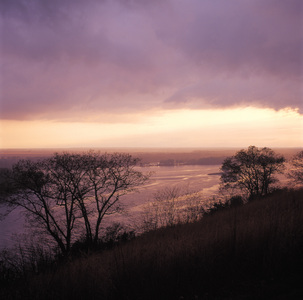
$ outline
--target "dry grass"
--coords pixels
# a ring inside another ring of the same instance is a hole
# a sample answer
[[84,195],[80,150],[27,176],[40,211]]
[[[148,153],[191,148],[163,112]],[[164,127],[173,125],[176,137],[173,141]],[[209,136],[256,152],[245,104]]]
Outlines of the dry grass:
[[5,289],[6,299],[301,299],[302,293],[300,287],[303,271],[303,189],[294,191],[283,190],[257,201],[249,203],[241,207],[225,210],[204,218],[198,222],[160,229],[146,233],[131,241],[117,246],[111,250],[96,253],[64,263],[42,274],[28,277],[26,282],[21,282],[12,289]]

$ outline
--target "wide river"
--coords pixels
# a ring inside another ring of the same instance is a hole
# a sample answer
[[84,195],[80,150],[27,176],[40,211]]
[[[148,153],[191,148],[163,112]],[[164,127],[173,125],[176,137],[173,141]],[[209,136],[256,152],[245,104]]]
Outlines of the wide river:
[[[144,186],[140,188],[139,192],[129,194],[120,199],[125,205],[125,213],[121,215],[108,217],[107,222],[114,222],[128,223],[132,222],[134,223],[139,222],[142,215],[142,211],[144,206],[148,201],[152,201],[154,193],[168,187],[177,186],[185,190],[194,191],[202,191],[203,198],[208,198],[217,193],[219,185],[220,175],[208,175],[214,173],[218,173],[221,165],[197,165],[189,166],[184,166],[165,167],[163,166],[141,167],[140,169],[143,173],[152,172],[152,175],[148,183]],[[18,239],[18,235],[23,234],[25,231],[26,220],[20,210],[16,210],[12,212],[7,216],[3,217],[5,210],[2,206],[0,209],[0,228],[0,250],[14,245]]]

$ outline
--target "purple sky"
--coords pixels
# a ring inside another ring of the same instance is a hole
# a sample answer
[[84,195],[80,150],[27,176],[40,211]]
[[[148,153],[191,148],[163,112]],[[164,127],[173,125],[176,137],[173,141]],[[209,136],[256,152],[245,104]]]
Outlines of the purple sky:
[[74,112],[91,113],[97,110],[122,111],[148,109],[161,106],[194,107],[223,107],[241,104],[258,105],[279,109],[288,106],[302,110],[302,4],[302,0],[289,0],[219,1],[215,0],[159,1],[25,1],[1,0],[2,20],[2,117],[6,119],[45,118],[73,118]]
[[277,110],[289,107],[303,113],[303,61],[303,0],[152,0],[84,0],[51,0],[1,0],[1,120],[48,120],[60,122],[116,122],[123,120],[127,122],[128,114],[148,114],[154,110],[189,109],[194,110],[245,107],[271,108]]

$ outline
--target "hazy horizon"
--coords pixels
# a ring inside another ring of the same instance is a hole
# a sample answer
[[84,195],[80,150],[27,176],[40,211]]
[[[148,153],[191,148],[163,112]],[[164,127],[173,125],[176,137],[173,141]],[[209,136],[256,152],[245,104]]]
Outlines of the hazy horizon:
[[[137,158],[139,158],[141,163],[149,163],[163,161],[171,159],[180,160],[178,161],[187,162],[192,161],[192,164],[209,164],[208,160],[220,165],[226,157],[234,155],[238,151],[242,149],[247,149],[247,147],[221,147],[213,148],[215,147],[185,148],[137,148],[133,147],[111,148],[83,148],[56,148],[8,149],[0,149],[0,167],[8,167],[15,163],[20,159],[27,158],[42,158],[51,156],[55,153],[62,153],[66,152],[71,153],[80,153],[92,150],[97,152],[106,153],[128,153]],[[278,154],[284,155],[288,159],[303,149],[302,147],[283,147],[278,148],[270,148]]]

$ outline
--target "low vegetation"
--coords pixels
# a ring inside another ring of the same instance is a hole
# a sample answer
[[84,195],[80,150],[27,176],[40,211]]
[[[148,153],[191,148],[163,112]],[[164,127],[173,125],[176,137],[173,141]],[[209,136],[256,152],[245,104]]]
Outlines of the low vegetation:
[[14,280],[7,280],[2,276],[0,298],[5,299],[301,299],[303,292],[301,285],[303,266],[303,189],[290,190],[282,189],[241,206],[239,199],[233,200],[240,205],[227,205],[204,216],[201,220],[190,223],[170,226],[147,232],[138,237],[115,243],[106,249],[80,255],[50,264],[43,270],[39,269]]

